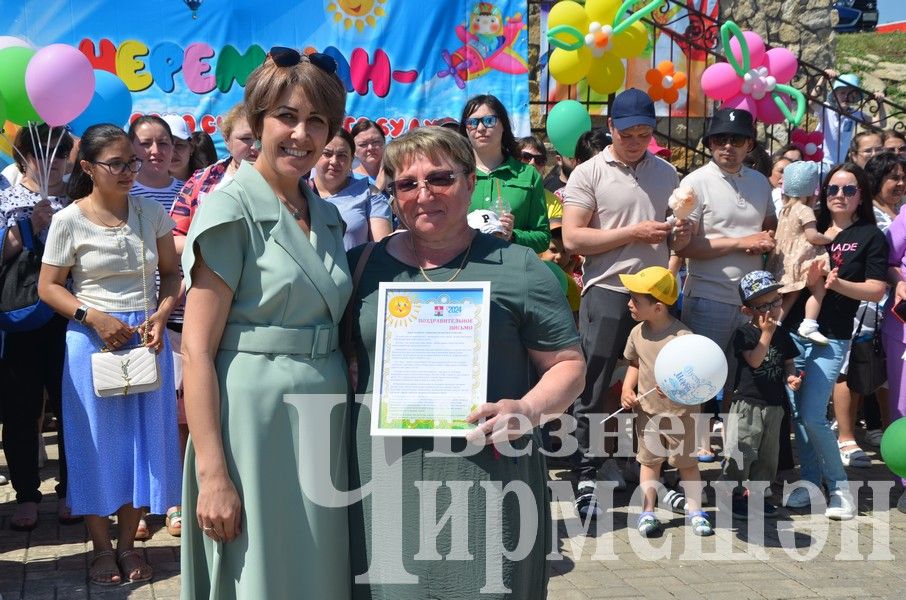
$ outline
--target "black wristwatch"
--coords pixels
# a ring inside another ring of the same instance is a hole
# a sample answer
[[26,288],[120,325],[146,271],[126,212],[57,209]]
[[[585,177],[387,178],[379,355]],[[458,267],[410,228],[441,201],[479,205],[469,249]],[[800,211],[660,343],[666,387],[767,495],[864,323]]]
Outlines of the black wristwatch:
[[74,314],[74,319],[80,323],[84,323],[87,316],[89,306],[82,305],[77,308]]

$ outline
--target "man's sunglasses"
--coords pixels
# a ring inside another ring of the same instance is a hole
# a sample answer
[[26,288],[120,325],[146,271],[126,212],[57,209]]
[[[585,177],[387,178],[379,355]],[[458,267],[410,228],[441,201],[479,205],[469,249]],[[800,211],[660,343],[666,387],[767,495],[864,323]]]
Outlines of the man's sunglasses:
[[749,139],[748,137],[740,135],[712,135],[710,138],[710,143],[719,147],[724,146],[728,143],[737,148],[745,146]]
[[826,187],[827,197],[836,197],[841,191],[845,197],[852,197],[856,195],[859,190],[858,186],[849,184],[841,186],[832,184]]
[[520,153],[520,160],[526,164],[534,162],[538,166],[542,167],[546,165],[547,159],[544,155],[540,154],[536,154],[524,151]]
[[277,66],[284,67],[292,67],[297,65],[304,59],[329,74],[335,74],[337,70],[337,64],[334,58],[326,54],[320,53],[303,54],[292,48],[276,46],[270,49],[268,56]]
[[495,115],[487,115],[479,118],[471,117],[466,119],[465,122],[467,128],[472,130],[477,129],[480,122],[486,129],[494,128],[498,122],[498,117]]

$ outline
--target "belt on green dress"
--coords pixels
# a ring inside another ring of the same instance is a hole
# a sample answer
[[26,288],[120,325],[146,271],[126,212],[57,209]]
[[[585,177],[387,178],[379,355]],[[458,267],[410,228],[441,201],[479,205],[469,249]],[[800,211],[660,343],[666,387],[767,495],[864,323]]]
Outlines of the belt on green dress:
[[299,355],[309,356],[314,359],[327,357],[331,353],[339,348],[339,327],[332,324],[317,325],[308,327],[290,328],[271,326],[258,326],[227,323],[220,344],[220,349],[257,353]]

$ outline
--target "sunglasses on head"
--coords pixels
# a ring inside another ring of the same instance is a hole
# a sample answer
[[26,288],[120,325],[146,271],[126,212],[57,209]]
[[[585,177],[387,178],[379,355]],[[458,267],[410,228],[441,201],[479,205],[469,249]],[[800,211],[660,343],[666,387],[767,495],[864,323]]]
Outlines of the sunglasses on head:
[[724,146],[728,143],[737,148],[745,146],[749,139],[748,137],[740,135],[713,135],[709,138],[712,144],[718,146]]
[[841,191],[845,197],[853,197],[858,193],[859,189],[856,185],[849,184],[841,186],[833,184],[826,186],[827,197],[832,197],[837,196]]
[[326,54],[320,53],[303,54],[292,48],[276,46],[271,48],[267,56],[279,67],[292,67],[297,65],[304,60],[309,62],[329,74],[335,74],[337,70],[337,64],[334,58]]
[[480,122],[486,129],[494,128],[498,122],[498,117],[495,115],[487,115],[479,118],[471,117],[465,120],[466,127],[469,129],[477,129]]
[[521,161],[528,164],[533,162],[539,166],[545,166],[547,159],[544,155],[540,154],[535,154],[530,152],[522,151],[520,154]]

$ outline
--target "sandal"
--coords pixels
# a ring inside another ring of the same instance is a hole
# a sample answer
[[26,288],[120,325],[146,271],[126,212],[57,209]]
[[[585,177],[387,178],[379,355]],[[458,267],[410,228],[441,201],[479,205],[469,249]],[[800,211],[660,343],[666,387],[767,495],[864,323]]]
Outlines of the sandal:
[[70,508],[66,503],[65,498],[58,500],[58,511],[57,513],[58,523],[62,525],[71,525],[80,523],[84,521],[84,517],[80,515],[73,516]]
[[144,515],[139,521],[134,537],[134,541],[143,541],[147,540],[151,538],[151,534],[145,519]]
[[637,524],[637,531],[644,537],[652,537],[658,534],[661,530],[662,526],[653,512],[647,511],[640,514]]
[[165,521],[167,530],[170,535],[177,538],[181,536],[181,526],[182,520],[181,511],[181,507],[174,507],[169,511],[167,512]]
[[[136,583],[150,580],[153,575],[153,569],[141,557],[136,549],[130,549],[119,553],[117,562],[123,574],[129,583]],[[130,561],[131,566],[127,566],[127,561]]]
[[[22,502],[10,520],[10,529],[14,531],[25,532],[30,532],[36,528],[38,521],[38,514],[37,503],[33,502]],[[31,511],[24,507],[27,503],[33,507]],[[29,514],[23,514],[27,512]]]
[[714,531],[707,513],[703,511],[696,511],[688,515],[692,530],[695,535],[705,537],[714,535]]
[[677,514],[686,514],[686,498],[682,491],[674,490],[667,490],[662,499],[662,505],[668,508],[673,512]]
[[[112,586],[121,584],[121,575],[112,549],[95,552],[89,563],[89,578],[91,583],[101,586]],[[101,559],[111,559],[100,564]]]
[[[859,468],[871,468],[871,460],[859,446],[855,440],[848,440],[846,441],[838,441],[838,447],[840,452],[841,460],[844,466]],[[843,449],[848,447],[848,451]]]

